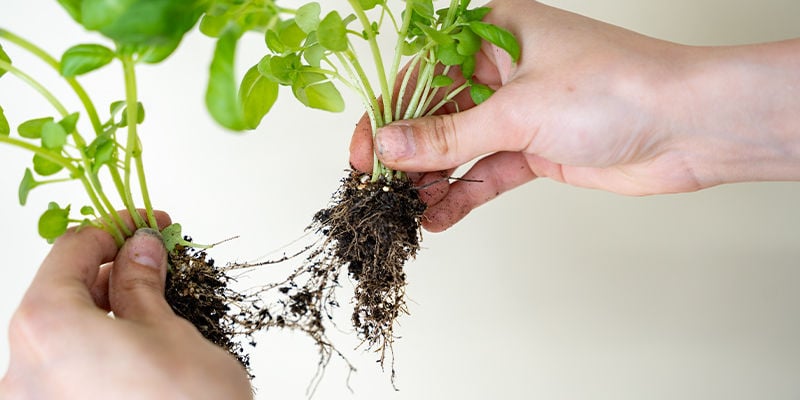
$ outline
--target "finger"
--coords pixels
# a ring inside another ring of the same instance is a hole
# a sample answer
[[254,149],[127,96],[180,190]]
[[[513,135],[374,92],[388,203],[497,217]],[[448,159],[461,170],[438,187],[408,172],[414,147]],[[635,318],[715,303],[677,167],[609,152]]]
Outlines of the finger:
[[357,124],[354,130],[349,149],[350,153],[350,163],[352,168],[358,171],[366,173],[371,172],[373,167],[373,158],[372,131],[371,124],[368,115],[364,114]]
[[536,176],[529,166],[524,154],[517,152],[500,152],[487,157],[477,162],[464,176],[465,180],[479,180],[479,182],[458,181],[451,184],[446,196],[438,203],[428,208],[423,219],[423,227],[432,232],[440,232],[455,224],[477,207],[522,184],[533,180]]
[[526,130],[515,129],[511,124],[516,118],[505,111],[514,108],[504,106],[506,101],[501,94],[505,87],[481,105],[458,113],[437,115],[415,119],[395,122],[378,130],[374,145],[382,162],[392,169],[407,171],[432,171],[453,168],[463,164],[481,155],[501,151],[519,151],[527,147],[532,133]]
[[109,285],[109,279],[112,268],[112,264],[110,263],[101,266],[99,270],[94,283],[90,289],[90,293],[96,306],[107,312],[111,310],[108,297]]
[[124,244],[116,258],[109,280],[109,299],[111,308],[117,317],[130,320],[146,322],[161,320],[172,312],[164,297],[167,263],[167,254],[160,234],[153,230],[146,228],[139,230]]

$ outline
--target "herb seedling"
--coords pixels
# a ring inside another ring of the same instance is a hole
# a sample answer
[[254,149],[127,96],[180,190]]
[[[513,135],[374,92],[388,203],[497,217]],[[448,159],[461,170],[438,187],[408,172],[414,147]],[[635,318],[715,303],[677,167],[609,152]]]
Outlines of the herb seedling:
[[[39,218],[39,234],[50,242],[65,233],[70,226],[100,228],[111,234],[120,246],[133,232],[116,209],[125,209],[130,213],[136,228],[148,227],[158,229],[147,185],[139,126],[145,118],[144,107],[138,100],[136,66],[142,63],[157,64],[173,53],[186,33],[194,27],[209,5],[207,0],[119,1],[59,0],[60,4],[76,22],[88,30],[99,32],[113,43],[112,47],[100,44],[80,44],[67,49],[60,58],[54,57],[42,48],[4,29],[0,29],[0,44],[11,45],[34,56],[54,70],[71,90],[81,105],[81,111],[70,110],[54,91],[26,71],[26,66],[17,65],[4,47],[0,47],[0,77],[14,76],[44,98],[54,110],[28,121],[16,121],[0,107],[0,142],[30,152],[33,156],[31,166],[25,170],[18,191],[20,205],[25,205],[30,193],[38,187],[65,182],[78,182],[87,193],[88,203],[78,209],[52,202]],[[230,280],[224,268],[216,268],[205,252],[193,249],[189,239],[182,236],[180,225],[175,224],[163,229],[162,234],[170,253],[170,268],[166,297],[176,313],[191,321],[208,339],[230,351],[247,367],[248,358],[235,336],[248,336],[259,329],[264,316],[258,311],[258,298],[235,292],[226,286]],[[123,70],[123,99],[110,104],[104,117],[77,78],[117,61]],[[142,215],[136,210],[140,205],[135,196],[141,196]],[[2,96],[2,101],[12,101],[8,96]]]
[[[345,110],[344,102],[337,85],[346,87],[358,94],[369,118],[373,132],[392,121],[421,117],[439,112],[459,95],[468,93],[477,105],[492,95],[492,89],[474,80],[476,57],[484,40],[506,51],[515,62],[520,54],[519,45],[510,32],[481,20],[491,11],[487,7],[469,8],[470,0],[450,0],[446,7],[436,10],[432,0],[406,0],[401,12],[392,9],[401,1],[375,0],[348,0],[349,12],[344,16],[338,11],[323,12],[319,2],[310,2],[293,11],[281,12],[282,19],[272,19],[265,35],[268,54],[249,70],[242,83],[240,93],[259,85],[261,104],[267,108],[278,98],[278,85],[290,87],[295,98],[308,107],[335,112]],[[316,213],[310,228],[324,236],[321,246],[312,250],[304,263],[279,288],[289,298],[279,303],[275,325],[300,329],[310,334],[322,348],[321,365],[328,362],[331,352],[323,323],[337,305],[334,294],[342,267],[356,283],[352,323],[367,348],[378,352],[381,365],[392,352],[394,322],[406,309],[404,294],[406,278],[403,268],[406,261],[414,257],[419,247],[419,223],[425,206],[404,172],[389,169],[375,157],[372,174],[350,173],[334,196],[332,205]],[[382,48],[378,38],[392,33],[397,36],[391,49]],[[257,124],[264,114],[258,113],[249,122]],[[366,44],[367,51],[359,52],[358,42]]]

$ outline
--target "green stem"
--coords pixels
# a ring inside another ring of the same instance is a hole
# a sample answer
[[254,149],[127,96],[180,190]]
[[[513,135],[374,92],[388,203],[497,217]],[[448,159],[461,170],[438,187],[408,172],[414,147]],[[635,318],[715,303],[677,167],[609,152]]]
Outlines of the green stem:
[[[69,160],[57,154],[25,141],[5,136],[0,136],[0,143],[4,143],[10,145],[32,152],[50,161],[59,165],[69,171],[71,176],[81,181],[87,194],[95,209],[100,213],[104,220],[112,221],[108,211],[104,207],[97,194],[94,187],[84,173],[82,169],[77,167]],[[112,224],[106,224],[108,227],[107,231],[114,236],[119,245],[124,241],[124,237],[121,233],[118,227]]]
[[[413,1],[407,1],[403,17],[402,25],[398,33],[397,41],[395,45],[395,51],[394,58],[389,76],[390,81],[389,86],[393,88],[395,86],[396,78],[399,73],[403,49],[413,13]],[[403,99],[402,95],[398,95],[397,102],[402,103]]]
[[[29,41],[6,30],[0,28],[0,37],[5,39],[24,49],[40,59],[55,70],[60,73],[60,62],[44,50]],[[64,78],[78,97],[85,109],[96,134],[102,133],[101,123],[97,112],[93,102],[85,90],[75,78]]]
[[364,29],[365,35],[370,47],[377,74],[377,78],[379,82],[381,90],[381,94],[383,101],[383,122],[387,123],[391,122],[392,115],[391,111],[392,97],[392,93],[388,84],[385,68],[379,45],[376,38],[376,34],[373,30],[369,19],[360,4],[359,0],[348,0],[358,19]]
[[67,110],[53,94],[39,82],[29,75],[7,62],[0,59],[0,69],[6,70],[14,75],[37,91],[53,106],[62,117],[65,117],[69,114]]
[[[128,128],[127,140],[125,148],[124,167],[123,166],[124,178],[123,188],[124,192],[120,194],[137,227],[143,227],[147,226],[147,222],[140,216],[135,207],[131,190],[132,186],[131,179],[135,161],[137,170],[140,170],[141,164],[141,147],[137,132],[138,120],[138,111],[137,88],[135,68],[135,62],[132,57],[128,55],[120,56],[123,65],[124,73]],[[147,193],[146,183],[140,180],[140,184],[142,188],[142,195],[145,200],[145,206],[148,218],[151,223],[151,227],[157,228],[157,224],[154,224],[155,218],[152,211],[152,207],[149,204],[149,196]],[[140,176],[143,173],[139,171]]]

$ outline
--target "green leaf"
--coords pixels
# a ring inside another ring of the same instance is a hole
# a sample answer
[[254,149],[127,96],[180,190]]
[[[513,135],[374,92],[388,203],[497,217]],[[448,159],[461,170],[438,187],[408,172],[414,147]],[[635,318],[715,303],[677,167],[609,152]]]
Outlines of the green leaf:
[[320,24],[320,18],[321,8],[319,3],[315,2],[311,2],[304,5],[297,9],[295,17],[296,24],[307,34],[317,30]]
[[291,85],[296,78],[297,72],[302,66],[299,56],[296,54],[291,54],[284,56],[264,56],[258,65],[259,72],[264,76],[283,85]]
[[81,15],[81,4],[83,0],[57,0],[61,5],[75,21],[79,22],[82,20]]
[[50,203],[47,210],[40,216],[38,223],[38,229],[40,236],[48,240],[53,240],[65,233],[69,223],[69,217],[70,205],[62,209],[55,203]]
[[454,81],[453,79],[447,76],[443,75],[436,75],[432,80],[432,86],[435,87],[446,87],[451,85]]
[[65,117],[57,123],[68,133],[72,133],[76,130],[77,124],[80,114],[76,112]]
[[[145,110],[143,105],[141,102],[137,102],[137,125],[143,123],[145,116]],[[128,127],[128,120],[127,105],[121,109],[121,117],[120,122],[116,125],[119,127]],[[125,105],[125,103],[122,104]]]
[[325,75],[314,72],[300,72],[292,86],[295,97],[306,106],[318,109],[334,112],[340,112],[344,110],[344,101],[339,91],[328,79]]
[[370,10],[379,4],[383,4],[383,0],[359,0],[359,3],[361,7],[365,10]]
[[183,243],[184,241],[182,234],[182,227],[179,223],[174,223],[162,229],[161,233],[165,246],[168,252],[170,252],[179,244]]
[[26,204],[28,196],[30,191],[41,184],[41,183],[35,180],[31,171],[29,168],[26,168],[22,181],[20,183],[18,190],[18,197],[20,205],[24,206]]
[[299,51],[302,47],[302,42],[306,39],[307,35],[297,24],[294,20],[283,21],[278,29],[278,38],[285,47],[285,51],[293,51],[291,52]]
[[238,97],[238,86],[234,71],[234,63],[237,43],[240,35],[232,31],[227,31],[218,39],[210,67],[209,80],[205,98],[206,105],[210,113],[217,123],[229,129],[239,131],[247,129],[247,127]]
[[[196,23],[207,8],[209,4],[208,0],[82,0],[79,21],[87,29],[97,31],[112,40],[119,46],[138,51],[152,46],[165,48],[174,50],[182,38]],[[163,59],[166,55],[160,52],[159,56]]]
[[[0,59],[1,61],[5,61],[6,63],[11,64],[12,62],[10,58],[6,52],[3,49],[2,45],[0,45]],[[2,77],[7,71],[4,69],[0,68],[0,77]]]
[[252,66],[245,75],[240,86],[239,95],[243,110],[245,123],[249,129],[255,129],[260,123],[262,119],[269,111],[277,99],[279,91],[279,87],[278,83],[263,76],[259,71],[257,66]]
[[80,210],[80,214],[84,216],[91,216],[96,215],[94,208],[90,206],[82,206]]
[[432,20],[434,17],[434,9],[432,0],[414,0],[412,5],[413,11],[421,17],[427,20]]
[[460,65],[465,61],[466,57],[458,53],[457,48],[455,43],[452,43],[448,45],[441,45],[437,46],[436,56],[439,62],[445,65],[449,66]]
[[317,35],[320,45],[329,50],[339,52],[348,50],[348,41],[346,35],[346,27],[339,14],[337,11],[332,11],[321,21],[318,30]]
[[50,160],[39,154],[35,154],[33,158],[33,163],[34,171],[41,176],[48,176],[53,175],[61,171],[63,168],[61,165]]
[[471,56],[480,51],[481,45],[481,37],[474,33],[469,27],[465,26],[461,31],[453,35],[453,37],[457,43],[456,51],[460,54],[466,56]]
[[41,138],[42,130],[43,126],[48,122],[53,122],[54,119],[51,117],[47,117],[43,118],[39,118],[30,120],[24,122],[18,126],[18,132],[22,137],[30,139],[37,139]]
[[480,104],[487,100],[495,91],[487,86],[482,84],[472,83],[470,90],[470,95],[473,101],[476,105]]
[[464,22],[481,21],[492,9],[488,7],[479,7],[471,10],[467,10],[462,14]]
[[43,125],[41,135],[42,143],[42,147],[59,152],[60,152],[67,141],[67,133],[61,125],[52,121],[48,121]]
[[103,133],[105,134],[98,135],[87,148],[87,155],[92,161],[92,171],[95,175],[99,171],[102,166],[111,162],[114,152],[115,146],[115,142],[108,133]]
[[87,73],[98,69],[110,63],[115,57],[115,53],[110,49],[104,46],[95,44],[80,44],[72,47],[65,51],[61,58],[60,69],[61,75],[65,77],[73,77]]
[[8,121],[5,115],[4,111],[2,107],[0,107],[0,136],[9,136],[10,134],[10,126]]
[[202,18],[199,25],[199,29],[203,34],[207,36],[216,38],[220,36],[228,25],[229,21],[225,15],[211,15],[207,13]]
[[511,57],[514,62],[517,62],[520,56],[520,47],[515,37],[508,31],[495,25],[477,21],[469,22],[469,26],[474,33],[491,43],[505,50]]
[[265,35],[265,42],[267,46],[270,51],[276,54],[283,54],[286,50],[285,46],[283,45],[277,32],[273,30],[268,30]]
[[417,22],[416,25],[435,43],[441,45],[449,45],[455,42],[452,37],[435,29],[425,25]]
[[303,57],[309,66],[320,67],[321,62],[325,55],[325,50],[322,46],[318,44],[314,44],[303,51]]

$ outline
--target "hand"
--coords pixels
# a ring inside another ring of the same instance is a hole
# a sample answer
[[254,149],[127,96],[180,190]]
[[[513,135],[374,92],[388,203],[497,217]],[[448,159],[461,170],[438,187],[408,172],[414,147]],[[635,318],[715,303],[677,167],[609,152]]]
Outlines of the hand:
[[360,170],[371,171],[373,144],[381,161],[392,169],[422,173],[416,177],[419,187],[451,175],[455,168],[483,155],[463,177],[483,183],[463,182],[433,184],[420,192],[428,207],[423,224],[429,231],[442,231],[457,222],[474,208],[515,187],[541,176],[574,185],[632,195],[685,192],[734,181],[800,179],[800,121],[800,102],[794,91],[800,90],[800,40],[752,46],[705,48],[685,46],[654,39],[529,0],[494,0],[486,21],[506,28],[516,35],[523,51],[516,66],[502,50],[485,43],[477,61],[476,80],[498,91],[479,107],[462,95],[446,114],[394,123],[379,129],[373,143],[367,119],[361,119],[351,142],[351,165]]
[[[176,316],[163,298],[166,270],[166,252],[159,234],[150,229],[139,229],[119,250],[111,236],[99,229],[87,228],[70,231],[58,239],[44,261],[11,321],[9,332],[10,360],[8,371],[0,383],[0,399],[252,399],[248,377],[242,366],[227,352],[205,340],[190,323]],[[169,225],[169,216],[157,213],[160,228]],[[114,312],[114,318],[107,315],[109,310]]]

